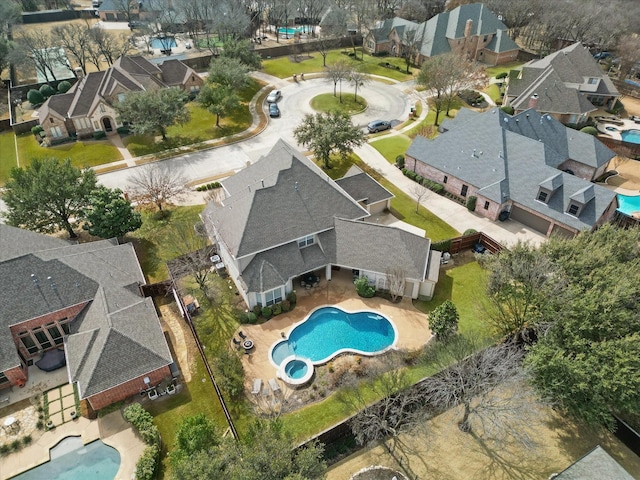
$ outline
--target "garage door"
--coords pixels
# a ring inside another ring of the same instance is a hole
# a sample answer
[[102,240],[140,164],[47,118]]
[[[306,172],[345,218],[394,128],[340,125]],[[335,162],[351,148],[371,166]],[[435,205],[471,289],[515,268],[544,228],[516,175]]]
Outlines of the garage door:
[[551,235],[552,236],[559,236],[562,238],[572,238],[576,235],[575,234],[574,232],[560,226],[556,224],[553,228]]
[[550,225],[549,221],[535,215],[516,206],[513,206],[511,210],[510,218],[519,222],[545,235],[547,232]]

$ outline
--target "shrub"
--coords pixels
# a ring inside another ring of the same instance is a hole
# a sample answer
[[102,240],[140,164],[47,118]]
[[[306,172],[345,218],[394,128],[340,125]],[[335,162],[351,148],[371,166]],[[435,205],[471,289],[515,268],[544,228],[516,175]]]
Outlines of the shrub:
[[154,445],[146,447],[142,455],[139,459],[136,465],[135,478],[138,480],[154,480],[159,458],[159,448]]
[[11,442],[10,442],[9,446],[11,450],[11,451],[15,451],[19,450],[22,445],[19,439],[16,439]]
[[434,309],[429,315],[429,328],[436,336],[437,340],[447,340],[456,334],[458,327],[459,315],[455,306],[450,300],[446,300],[446,301]]
[[55,95],[56,92],[54,88],[47,84],[45,84],[41,86],[39,90],[42,95],[44,99],[46,99],[53,95]]
[[422,184],[423,180],[423,177],[420,175],[416,175],[415,179],[414,179],[417,183]]
[[10,450],[10,446],[7,444],[4,444],[0,445],[0,455],[2,455],[8,453]]
[[499,80],[499,79],[503,79],[507,77],[508,76],[508,72],[500,72],[494,77]]
[[477,201],[477,197],[475,196],[469,196],[466,202],[466,206],[468,210],[468,211],[472,212],[476,210],[475,209]]
[[596,136],[598,133],[597,129],[595,127],[591,126],[587,126],[583,128],[579,131],[590,135]]
[[94,131],[93,134],[93,138],[96,140],[102,139],[102,138],[106,137],[106,133],[104,131],[100,130],[98,131]]
[[116,130],[118,134],[125,135],[130,133],[130,131],[129,127],[125,126],[121,126],[116,128]]
[[504,112],[510,115],[513,115],[514,111],[514,108],[510,106],[502,106],[501,109]]
[[264,318],[267,319],[271,318],[273,311],[271,307],[269,306],[264,306],[266,307],[262,307],[261,313]]
[[284,300],[281,305],[282,305],[282,312],[286,312],[290,311],[291,307],[291,302],[288,300]]
[[31,435],[27,435],[22,438],[22,444],[25,446],[29,445],[32,441],[32,437]]
[[255,324],[257,321],[258,316],[252,311],[246,314],[246,323],[253,324]]
[[405,159],[404,155],[400,154],[401,155],[396,156],[396,164],[400,169],[404,168],[405,163]]
[[295,305],[297,302],[297,296],[295,292],[296,291],[291,291],[287,296],[287,298],[291,305]]
[[282,312],[282,305],[279,303],[273,306],[272,312],[274,316],[280,315]]
[[374,296],[375,290],[373,286],[369,285],[367,277],[363,276],[358,278],[355,282],[355,287],[357,292],[359,296],[366,298],[370,298]]
[[501,99],[497,99],[495,102],[497,106],[501,106],[503,102]]
[[72,85],[71,84],[71,83],[65,80],[60,82],[57,87],[58,93],[63,94],[67,92],[68,92]]
[[143,408],[139,403],[135,403],[124,409],[123,414],[124,418],[134,426],[138,431],[145,443],[149,445],[159,445],[160,439],[159,431],[153,423],[153,418],[150,413]]
[[31,128],[31,130],[32,134],[37,135],[43,131],[45,129],[39,125],[37,125]]
[[477,230],[470,228],[471,229],[467,229],[463,232],[463,236],[472,235],[477,233]]
[[44,98],[42,94],[41,94],[39,90],[38,90],[33,89],[28,91],[27,95],[27,99],[30,103],[32,105],[38,105],[44,102]]
[[261,310],[262,309],[261,305],[257,304],[252,309],[253,313],[257,316],[258,316],[262,313]]
[[449,252],[451,245],[451,241],[452,240],[448,239],[447,240],[443,240],[438,242],[435,242],[431,244],[431,249],[443,252]]

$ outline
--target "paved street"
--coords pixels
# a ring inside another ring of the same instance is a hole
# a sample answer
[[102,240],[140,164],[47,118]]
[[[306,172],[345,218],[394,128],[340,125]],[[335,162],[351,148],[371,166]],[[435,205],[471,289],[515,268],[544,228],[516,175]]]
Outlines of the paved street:
[[[280,118],[270,119],[266,128],[254,137],[235,144],[217,147],[209,150],[177,156],[163,161],[175,169],[180,169],[190,182],[200,179],[224,178],[240,170],[261,157],[281,138],[297,146],[292,132],[306,114],[313,112],[309,104],[310,99],[318,93],[333,92],[333,85],[323,78],[307,76],[305,80],[296,83],[289,79],[280,79],[257,71],[254,76],[282,90],[282,99],[278,102],[282,113]],[[468,211],[465,207],[429,191],[421,200],[421,204],[462,233],[467,229],[472,228],[485,233],[506,245],[522,240],[538,244],[544,240],[544,236],[515,221],[494,222]],[[378,118],[392,121],[394,126],[407,119],[410,109],[419,96],[413,88],[413,82],[399,83],[391,85],[373,80],[358,91],[367,99],[368,107],[364,112],[353,117],[354,124],[364,127],[371,121]],[[393,166],[369,143],[354,151],[361,159],[408,194],[417,185]],[[107,173],[99,176],[99,181],[107,186],[127,189],[127,179],[132,172],[131,168]],[[353,87],[344,84],[343,95],[353,95]],[[397,135],[403,131],[393,130],[386,135]],[[424,107],[421,118],[425,117],[428,111]],[[255,105],[255,109],[267,107],[264,105]],[[252,129],[259,123],[256,117]],[[409,125],[404,129],[410,129],[414,125]]]

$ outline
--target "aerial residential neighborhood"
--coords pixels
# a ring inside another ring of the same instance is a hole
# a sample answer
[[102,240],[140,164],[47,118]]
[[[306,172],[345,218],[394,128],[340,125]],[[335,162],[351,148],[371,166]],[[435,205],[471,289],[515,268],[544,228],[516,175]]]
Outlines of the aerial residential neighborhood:
[[640,479],[640,179],[640,21],[640,4],[626,0],[551,0],[247,1],[95,0],[5,0],[0,7],[0,326],[5,333],[0,342],[0,480],[48,478],[152,479],[247,478],[356,480],[403,479]]

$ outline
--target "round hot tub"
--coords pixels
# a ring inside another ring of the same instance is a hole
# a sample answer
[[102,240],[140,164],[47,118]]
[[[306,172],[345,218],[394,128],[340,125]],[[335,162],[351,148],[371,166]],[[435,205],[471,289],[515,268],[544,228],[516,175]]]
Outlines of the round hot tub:
[[283,360],[278,371],[278,377],[287,383],[294,386],[299,386],[308,382],[311,378],[313,376],[314,370],[313,364],[308,359],[291,355]]

